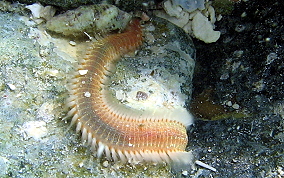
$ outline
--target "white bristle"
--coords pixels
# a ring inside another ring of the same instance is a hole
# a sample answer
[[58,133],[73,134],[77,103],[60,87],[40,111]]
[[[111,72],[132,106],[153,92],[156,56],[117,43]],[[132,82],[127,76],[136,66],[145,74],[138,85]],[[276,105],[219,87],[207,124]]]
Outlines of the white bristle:
[[200,166],[215,172],[217,171],[215,168],[209,165],[198,160],[194,162],[196,163],[194,164],[196,164]]
[[110,150],[108,146],[105,146],[104,151],[105,149],[105,154],[107,158],[107,159],[111,159],[111,154]]
[[90,131],[88,134],[87,145],[91,145],[93,137],[92,138],[92,133]]
[[72,120],[70,124],[70,125],[74,125],[78,119],[79,118],[78,114],[74,114],[73,118],[72,116]]
[[111,151],[113,161],[116,162],[118,159],[117,154],[114,148],[112,148]]
[[77,133],[81,130],[82,126],[82,124],[83,123],[79,122],[78,121],[76,129],[76,133]]
[[105,148],[105,145],[103,143],[99,142],[98,145],[97,154],[97,156],[99,159],[102,155]]
[[88,133],[87,134],[87,129],[85,128],[83,128],[82,133],[82,138],[81,138],[83,143],[85,143],[87,139]]

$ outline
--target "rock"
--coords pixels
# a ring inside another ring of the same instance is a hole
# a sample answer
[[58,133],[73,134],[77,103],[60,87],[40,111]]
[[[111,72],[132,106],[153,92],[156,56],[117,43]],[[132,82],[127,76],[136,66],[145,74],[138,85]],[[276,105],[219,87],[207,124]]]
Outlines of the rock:
[[16,2],[18,2],[22,3],[29,4],[29,5],[37,2],[42,4],[43,5],[50,5],[58,7],[65,9],[69,9],[79,7],[80,5],[93,4],[99,3],[102,1],[100,0],[63,0],[65,1],[59,0],[40,0],[36,1],[32,0],[20,0]]
[[209,22],[207,18],[199,12],[197,12],[194,16],[192,21],[192,25],[193,35],[198,39],[205,42],[205,43],[209,43],[216,42],[219,38],[221,33],[218,31],[214,31],[213,29],[213,25]]
[[[198,39],[207,43],[211,43],[216,42],[219,38],[221,33],[218,31],[214,31],[214,24],[217,20],[214,9],[211,5],[211,2],[197,1],[180,1],[168,0],[163,3],[164,10],[155,10],[154,13],[157,16],[166,19],[171,22],[180,27],[186,32]],[[195,5],[189,8],[190,4],[194,4]]]
[[101,33],[106,34],[111,31],[119,30],[123,30],[128,23],[131,17],[129,14],[120,10],[116,7],[111,5],[92,5],[88,6],[82,6],[76,9],[68,11],[62,14],[56,16],[49,20],[46,24],[47,29],[50,31],[62,34],[66,36],[74,36],[79,37],[86,36],[85,32],[92,37],[97,37]]

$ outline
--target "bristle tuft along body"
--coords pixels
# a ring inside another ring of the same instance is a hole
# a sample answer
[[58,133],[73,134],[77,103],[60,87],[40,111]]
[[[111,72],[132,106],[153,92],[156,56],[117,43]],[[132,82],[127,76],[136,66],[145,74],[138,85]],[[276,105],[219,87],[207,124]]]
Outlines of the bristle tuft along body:
[[68,114],[73,117],[72,123],[77,123],[76,131],[82,131],[82,139],[96,151],[98,158],[105,154],[108,159],[125,161],[134,160],[138,161],[169,162],[189,162],[192,160],[185,160],[192,153],[184,151],[188,141],[186,130],[187,120],[191,118],[188,112],[180,111],[148,111],[150,112],[139,111],[126,107],[112,96],[105,85],[109,82],[109,76],[115,69],[114,62],[119,59],[122,55],[135,50],[142,44],[142,28],[138,19],[133,19],[124,33],[111,35],[94,42],[80,63],[70,83],[70,97],[67,104],[71,109]]

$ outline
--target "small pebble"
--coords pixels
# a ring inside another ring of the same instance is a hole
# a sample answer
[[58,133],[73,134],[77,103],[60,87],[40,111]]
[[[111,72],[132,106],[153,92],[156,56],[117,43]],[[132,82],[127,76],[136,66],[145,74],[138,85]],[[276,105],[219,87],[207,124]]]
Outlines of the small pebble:
[[188,176],[188,171],[182,171],[182,175],[184,176]]
[[76,42],[74,41],[69,41],[69,43],[71,46],[75,46],[76,44]]
[[271,64],[274,60],[278,58],[277,54],[273,52],[271,53],[267,56],[266,65],[267,65]]
[[212,149],[210,148],[208,148],[208,152],[211,153],[212,151]]
[[228,101],[227,104],[227,106],[232,106],[232,102],[230,101]]
[[56,70],[50,70],[46,71],[46,74],[50,76],[54,77],[58,75],[59,71],[55,69]]
[[244,11],[241,15],[242,18],[246,17],[247,15],[246,11],[245,13]]
[[237,109],[241,108],[240,107],[239,105],[235,103],[235,104],[232,105],[232,108]]
[[10,89],[14,91],[16,88],[16,86],[12,84],[9,83],[7,84]]
[[232,163],[237,163],[238,162],[237,159],[232,159]]
[[79,162],[79,166],[80,168],[84,166],[84,163],[82,161],[80,164]]
[[108,167],[109,163],[108,161],[104,161],[103,164],[104,167]]
[[236,26],[235,29],[236,32],[243,32],[246,28],[246,26],[241,24],[240,24]]
[[138,91],[136,95],[136,99],[139,101],[142,100],[146,100],[148,97],[147,93],[146,93],[142,91]]

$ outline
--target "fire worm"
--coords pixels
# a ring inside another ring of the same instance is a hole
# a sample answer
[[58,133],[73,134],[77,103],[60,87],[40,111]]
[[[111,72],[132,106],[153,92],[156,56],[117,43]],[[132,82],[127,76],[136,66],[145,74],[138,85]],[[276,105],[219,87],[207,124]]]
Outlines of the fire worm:
[[69,92],[70,96],[67,101],[67,105],[71,108],[67,115],[72,117],[72,124],[77,123],[76,131],[82,133],[82,139],[88,143],[96,153],[97,157],[101,157],[104,153],[107,158],[115,161],[119,160],[125,162],[130,160],[151,162],[166,162],[175,167],[178,165],[192,165],[192,153],[185,151],[188,140],[186,131],[186,127],[192,123],[192,117],[185,108],[179,109],[155,111],[142,111],[133,109],[125,106],[113,97],[107,86],[110,82],[109,77],[115,70],[115,62],[124,54],[135,51],[141,45],[143,40],[142,29],[139,19],[132,19],[124,32],[107,36],[96,41],[88,48],[85,56],[80,62],[78,67],[69,83]]

